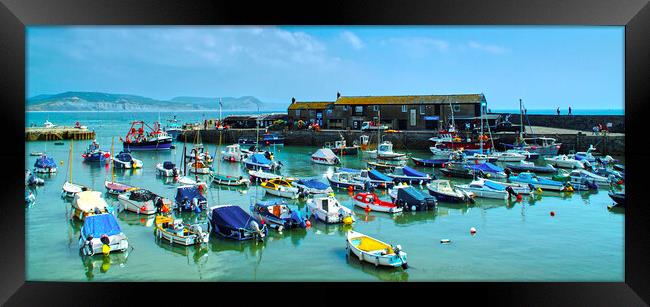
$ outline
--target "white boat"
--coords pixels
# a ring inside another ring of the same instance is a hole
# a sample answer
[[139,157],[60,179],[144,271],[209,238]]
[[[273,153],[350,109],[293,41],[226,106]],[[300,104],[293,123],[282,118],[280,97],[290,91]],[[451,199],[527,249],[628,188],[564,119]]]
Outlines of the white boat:
[[185,246],[208,243],[209,239],[209,231],[203,231],[203,228],[198,224],[192,224],[192,225],[185,223],[180,219],[174,219],[169,216],[157,215],[155,221],[156,227],[155,232],[157,239],[168,241],[168,242]]
[[529,150],[519,149],[509,149],[505,151],[507,152],[516,153],[526,156],[526,160],[535,160],[539,158],[540,157],[539,153],[533,152],[527,151]]
[[550,158],[544,158],[548,163],[549,164],[555,167],[565,168],[569,168],[576,169],[574,168],[584,169],[585,167],[585,162],[574,159],[571,158],[566,155],[560,155]]
[[561,143],[556,143],[556,139],[547,137],[536,137],[532,138],[523,138],[521,142],[516,147],[526,150],[532,153],[536,153],[542,156],[556,156],[561,146]]
[[208,184],[206,182],[202,181],[198,181],[186,176],[181,176],[183,177],[177,177],[177,182],[182,185],[188,185],[200,187],[205,190],[208,188]]
[[170,161],[165,161],[162,163],[158,163],[156,166],[157,174],[164,177],[175,177],[179,176],[179,172],[178,169],[175,164]]
[[346,233],[346,251],[353,254],[358,257],[360,261],[365,261],[373,264],[377,266],[401,267],[404,269],[408,269],[407,258],[407,254],[401,250],[401,246],[399,245],[393,246],[366,235],[351,230]]
[[609,178],[592,173],[583,169],[577,169],[570,172],[571,181],[570,181],[572,185],[576,183],[585,183],[583,182],[595,183],[602,186],[608,186],[612,183]]
[[266,172],[260,169],[261,170],[249,170],[248,173],[250,177],[251,182],[261,182],[269,180],[278,178],[282,178],[282,176],[277,174]]
[[363,190],[367,187],[364,181],[359,181],[357,174],[346,172],[336,172],[326,176],[331,187],[336,188],[350,189],[350,186],[354,190]]
[[75,197],[76,194],[83,191],[88,191],[92,190],[88,187],[78,184],[73,183],[68,181],[66,181],[63,185],[62,189],[62,193],[64,197],[71,198]]
[[48,120],[46,120],[44,124],[44,127],[47,128],[53,128],[57,126],[55,125]]
[[96,254],[102,254],[107,255],[113,252],[125,252],[129,246],[127,237],[122,231],[114,215],[105,213],[89,216],[85,219],[84,224],[81,230],[78,243],[81,254],[85,256],[92,256]]
[[114,167],[118,169],[135,169],[142,168],[143,164],[142,160],[136,159],[128,152],[120,152],[119,154],[114,157],[112,157]]
[[124,210],[147,215],[156,213],[161,211],[164,204],[170,209],[172,205],[172,201],[162,197],[148,190],[142,189],[137,189],[123,193],[118,196],[118,200]]
[[82,191],[75,194],[74,199],[72,203],[72,211],[71,218],[76,218],[82,221],[88,216],[97,214],[110,213],[109,211],[112,211],[108,204],[101,196],[102,193],[98,191]]
[[389,141],[384,141],[378,146],[377,150],[366,151],[366,153],[371,157],[369,158],[392,159],[402,158],[406,156],[406,154],[402,153],[397,153],[393,151],[393,144]]
[[300,189],[292,185],[290,181],[282,179],[271,179],[260,184],[261,187],[269,194],[281,197],[287,198],[294,199],[298,198],[300,193]]
[[451,185],[449,180],[434,180],[426,185],[430,195],[434,196],[438,201],[449,202],[469,202],[473,200],[474,194],[473,192],[468,192],[464,191],[452,186]]
[[449,148],[444,148],[441,143],[437,143],[433,146],[429,148],[433,155],[434,155],[434,159],[447,158],[454,152],[454,150]]
[[514,152],[496,152],[491,154],[492,157],[496,158],[496,161],[501,162],[517,162],[522,161],[526,159],[525,155]]
[[587,150],[586,152],[576,152],[572,157],[577,160],[582,161],[587,161],[591,163],[595,163],[596,159],[592,154],[592,152],[596,149],[591,143],[590,146]]
[[312,215],[318,219],[326,223],[340,223],[345,222],[344,219],[349,218],[348,221],[354,222],[356,219],[354,218],[352,210],[346,207],[341,205],[333,195],[327,196],[316,196],[307,200],[307,206]]
[[315,153],[311,155],[311,161],[318,164],[329,165],[335,165],[340,164],[340,160],[332,150],[328,148],[320,148],[322,149],[318,149]]
[[464,191],[474,193],[478,197],[498,199],[508,199],[509,193],[505,190],[499,189],[490,185],[486,183],[485,179],[481,179],[470,182],[469,184],[455,185],[455,187]]
[[381,200],[377,194],[373,193],[358,193],[353,197],[354,205],[361,208],[368,209],[372,211],[390,213],[399,213],[403,211],[403,208],[391,202]]
[[223,161],[234,162],[240,162],[246,159],[248,155],[242,151],[241,146],[238,144],[233,144],[235,145],[231,145],[227,146],[225,151],[222,151],[223,158]]

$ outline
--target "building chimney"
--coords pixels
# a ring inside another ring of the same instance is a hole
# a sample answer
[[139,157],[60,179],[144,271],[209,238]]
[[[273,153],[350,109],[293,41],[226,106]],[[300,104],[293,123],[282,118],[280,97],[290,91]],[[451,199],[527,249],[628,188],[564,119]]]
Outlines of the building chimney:
[[296,102],[295,97],[292,97],[291,102],[292,100],[292,104]]
[[340,92],[337,91],[337,101],[339,99],[341,95]]

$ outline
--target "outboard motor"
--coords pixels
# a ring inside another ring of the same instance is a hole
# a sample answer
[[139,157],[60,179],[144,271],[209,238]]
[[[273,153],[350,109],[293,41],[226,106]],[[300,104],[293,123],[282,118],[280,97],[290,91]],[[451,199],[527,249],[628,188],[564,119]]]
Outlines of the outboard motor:
[[504,171],[505,175],[506,173],[506,178],[509,178],[512,172],[510,168],[505,168]]
[[517,197],[515,196],[517,195],[514,190],[511,186],[507,186],[505,189],[508,194],[509,198],[512,196],[513,196]]
[[306,225],[305,220],[302,216],[299,211],[292,211],[291,214],[291,222],[292,224],[297,225],[302,228],[306,228]]
[[400,253],[402,248],[399,244],[395,246],[394,247],[393,249],[395,254],[402,260],[402,265],[400,266],[404,269],[408,269],[408,265],[407,263],[402,257]]
[[258,235],[260,240],[263,240],[264,236],[264,234],[260,228],[259,229],[259,225],[256,221],[252,220],[250,223],[250,226],[253,231],[257,232]]

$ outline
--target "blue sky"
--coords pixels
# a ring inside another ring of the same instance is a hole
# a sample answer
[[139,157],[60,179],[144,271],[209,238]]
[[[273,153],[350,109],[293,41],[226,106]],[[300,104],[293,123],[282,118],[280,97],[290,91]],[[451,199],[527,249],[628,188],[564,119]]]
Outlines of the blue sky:
[[484,93],[491,109],[516,109],[521,97],[528,109],[544,109],[560,107],[599,109],[624,109],[624,28],[611,26],[585,27],[453,27],[441,26],[379,27],[375,26],[329,27],[153,27],[149,26],[135,27],[94,26],[90,27],[48,27],[34,26],[27,29],[27,97],[68,91],[95,91],[139,95],[160,99],[170,99],[177,96],[203,96],[207,97],[252,95],[266,102],[289,104],[292,96],[301,101],[335,100],[337,90],[344,95],[383,95]]

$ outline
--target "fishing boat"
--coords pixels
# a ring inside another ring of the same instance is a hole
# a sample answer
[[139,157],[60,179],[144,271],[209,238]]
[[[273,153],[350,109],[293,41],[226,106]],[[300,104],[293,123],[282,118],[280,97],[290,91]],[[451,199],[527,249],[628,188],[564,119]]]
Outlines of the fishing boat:
[[282,176],[277,174],[266,172],[262,170],[249,170],[248,173],[250,177],[250,181],[253,182],[263,182],[271,179],[282,178],[284,177]]
[[477,172],[470,168],[465,163],[461,162],[449,162],[445,164],[440,168],[440,172],[445,176],[449,177],[468,178],[473,178],[477,176],[481,176],[480,172]]
[[325,143],[325,148],[331,149],[334,154],[339,155],[357,155],[359,151],[360,146],[355,143],[353,146],[348,146],[346,145],[346,141],[343,137],[340,141],[335,141],[333,145],[330,143]]
[[544,177],[537,176],[536,174],[529,172],[522,172],[517,175],[513,175],[509,176],[508,181],[510,182],[530,184],[534,186],[535,189],[540,188],[543,190],[558,191],[564,191],[567,189],[567,185],[563,182],[557,181]]
[[398,153],[393,151],[393,144],[389,141],[384,141],[376,148],[378,149],[365,152],[373,159],[377,158],[382,159],[396,159],[403,158],[407,155],[403,153]]
[[472,192],[477,197],[499,199],[507,199],[511,196],[517,196],[511,189],[505,188],[500,185],[495,185],[491,184],[484,179],[479,179],[473,181],[468,184],[456,185],[455,187],[463,191],[468,192]]
[[311,161],[318,164],[329,165],[335,165],[340,164],[340,160],[332,150],[327,148],[320,148],[322,149],[318,149],[315,153],[311,155]]
[[359,181],[354,173],[346,172],[335,172],[326,176],[331,187],[336,188],[341,188],[349,190],[362,190],[366,189],[367,185],[363,181]]
[[167,241],[171,244],[172,243],[187,246],[208,243],[209,239],[209,231],[204,232],[200,224],[192,224],[184,223],[182,219],[175,219],[170,216],[161,215],[157,215],[155,219],[155,234],[158,239]]
[[220,175],[220,174],[210,172],[210,179],[213,184],[229,186],[246,186],[250,184],[250,180],[241,176]]
[[474,193],[465,191],[452,186],[449,180],[434,180],[426,185],[430,195],[436,197],[437,201],[450,202],[473,202]]
[[202,160],[195,160],[189,164],[189,171],[190,173],[201,174],[209,174],[210,172],[210,168],[207,164],[207,163]]
[[117,197],[124,210],[130,211],[135,213],[148,215],[161,212],[165,206],[169,209],[172,205],[172,201],[145,189],[134,189],[121,194]]
[[277,196],[286,198],[295,199],[299,197],[300,190],[296,187],[294,187],[290,181],[282,179],[272,179],[261,183],[260,186],[269,194]]
[[307,207],[313,217],[326,223],[339,223],[352,224],[355,220],[352,210],[340,204],[338,200],[331,194],[328,196],[317,196],[307,199]]
[[507,176],[503,168],[500,167],[488,162],[484,163],[474,164],[467,164],[467,167],[471,170],[475,172],[484,178],[492,178],[503,179],[507,177]]
[[176,115],[174,115],[173,119],[169,119],[167,120],[167,124],[164,130],[172,139],[177,139],[178,137],[182,132],[182,128],[179,122],[180,121],[176,119]]
[[92,256],[98,254],[106,255],[112,252],[125,252],[129,246],[128,239],[121,229],[114,215],[106,213],[89,216],[85,219],[79,238],[79,244],[80,254],[84,256]]
[[52,157],[49,157],[45,155],[43,155],[36,159],[36,160],[34,164],[34,172],[37,173],[44,173],[48,174],[52,173],[56,173],[57,170],[56,163]]
[[404,269],[408,269],[407,258],[407,254],[402,249],[400,245],[393,246],[387,243],[378,240],[369,236],[351,230],[346,233],[346,252],[351,253],[358,257],[360,261],[365,261],[373,264],[377,266],[402,267]]
[[583,169],[585,168],[585,164],[590,162],[581,161],[574,159],[571,158],[566,155],[560,155],[550,158],[548,157],[544,158],[548,163],[549,164],[555,167],[575,169],[576,168]]
[[223,156],[222,159],[223,161],[232,162],[240,162],[247,158],[247,154],[243,152],[242,153],[241,147],[239,144],[236,144],[232,145],[226,146],[226,150],[221,152]]
[[266,225],[279,231],[286,229],[301,228],[306,228],[306,218],[302,216],[300,211],[291,209],[286,203],[277,201],[259,201],[251,203],[250,210],[252,216],[261,221]]
[[171,161],[165,161],[162,163],[158,163],[156,166],[157,174],[164,177],[175,177],[179,176],[179,171],[175,164]]
[[210,226],[215,234],[219,236],[240,241],[253,239],[262,240],[268,235],[268,228],[259,220],[251,216],[238,206],[234,205],[220,205],[212,207],[208,210],[207,217],[210,222]]
[[547,137],[534,137],[532,138],[519,138],[515,144],[504,144],[506,147],[511,148],[525,150],[532,153],[536,153],[540,156],[557,156],[562,143],[557,143],[556,139]]
[[517,162],[521,161],[526,160],[527,157],[525,155],[514,152],[495,152],[490,154],[490,156],[495,157],[497,162]]
[[108,204],[101,196],[101,192],[95,191],[82,191],[75,194],[74,199],[72,203],[72,209],[71,218],[75,218],[82,221],[88,216],[97,214],[108,213],[112,213],[113,209]]
[[433,210],[437,205],[437,201],[435,197],[425,194],[411,186],[405,185],[400,185],[389,191],[389,195],[394,199],[394,203],[398,206],[403,208],[404,211],[420,211]]
[[[158,122],[154,123],[153,127],[148,126],[144,121],[133,121],[131,126],[123,142],[123,149],[131,151],[148,151],[167,150],[171,149],[173,139],[164,131],[162,131]],[[149,128],[149,132],[145,133],[145,127]]]
[[397,167],[401,167],[406,165],[407,160],[395,160],[391,161],[387,160],[381,162],[377,161],[368,161],[367,164],[369,167],[374,168],[380,170],[392,171]]
[[449,158],[435,159],[423,159],[410,157],[416,166],[427,167],[440,167],[444,164],[448,162],[449,162]]
[[328,184],[324,183],[317,179],[301,179],[292,182],[292,185],[299,189],[299,195],[304,197],[308,195],[319,194],[328,194],[333,192],[333,190]]
[[394,172],[388,174],[389,177],[393,178],[394,182],[405,182],[411,184],[417,184],[421,185],[429,182],[433,179],[431,175],[420,172],[414,169],[407,166],[397,167],[392,171]]
[[535,152],[531,152],[527,150],[521,149],[507,149],[506,152],[520,154],[525,156],[525,160],[535,160],[539,159],[540,155],[540,154]]
[[84,162],[104,162],[111,157],[111,153],[109,152],[103,151],[100,149],[100,145],[95,141],[97,140],[93,140],[93,141],[88,147],[82,154],[82,156],[84,160]]
[[280,161],[273,161],[270,153],[266,152],[265,154],[255,153],[249,157],[244,160],[244,163],[247,169],[255,170],[274,171],[280,169],[281,165],[282,165]]
[[113,158],[113,164],[115,168],[120,169],[138,169],[143,167],[143,163],[142,160],[136,159],[132,156],[130,152],[122,151]]
[[381,200],[375,193],[357,193],[353,198],[353,202],[355,206],[362,208],[366,210],[381,212],[392,213],[397,213],[402,212],[402,208],[391,202]]
[[525,172],[546,173],[556,173],[558,169],[549,164],[542,166],[535,165],[533,162],[521,161],[517,164],[506,164],[506,167],[514,171],[521,172]]
[[625,205],[625,192],[617,192],[612,191],[608,192],[609,197],[613,199],[618,206],[620,206],[624,207]]
[[176,190],[175,200],[173,205],[173,209],[180,211],[193,211],[199,213],[207,208],[208,204],[207,199],[202,195],[197,186],[192,185],[178,186]]
[[269,133],[265,133],[262,137],[259,143],[259,145],[264,145],[268,146],[271,145],[284,145],[284,138],[279,136],[276,134]]

